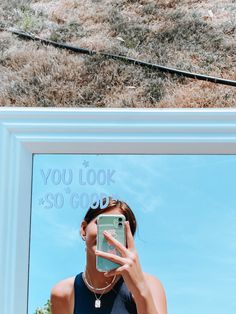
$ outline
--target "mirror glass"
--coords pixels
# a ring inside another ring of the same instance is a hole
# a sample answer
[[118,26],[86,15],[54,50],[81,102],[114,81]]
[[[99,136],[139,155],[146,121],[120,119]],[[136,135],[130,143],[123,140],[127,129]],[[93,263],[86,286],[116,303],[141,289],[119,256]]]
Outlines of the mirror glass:
[[30,245],[30,258],[28,314],[47,313],[47,304],[52,286],[60,280],[74,276],[83,271],[85,267],[85,245],[80,236],[80,224],[87,210],[91,204],[105,196],[111,196],[125,201],[131,208],[136,216],[138,228],[134,238],[143,271],[151,274],[160,279],[166,291],[169,314],[210,314],[235,313],[236,307],[235,293],[236,289],[236,205],[235,183],[236,173],[236,155],[146,155],[108,154],[35,154],[33,158],[31,228]]

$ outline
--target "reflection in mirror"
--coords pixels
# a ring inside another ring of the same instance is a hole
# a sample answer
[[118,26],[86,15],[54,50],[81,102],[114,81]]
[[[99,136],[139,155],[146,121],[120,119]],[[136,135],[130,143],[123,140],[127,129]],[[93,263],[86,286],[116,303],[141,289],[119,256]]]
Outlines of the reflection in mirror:
[[134,212],[138,227],[134,236],[135,244],[143,271],[157,277],[163,284],[166,294],[169,314],[190,314],[208,313],[221,314],[235,314],[236,302],[234,294],[236,290],[236,213],[235,209],[236,199],[235,187],[236,167],[236,156],[232,155],[124,155],[46,154],[35,154],[33,161],[32,199],[28,314],[37,313],[50,313],[49,307],[50,293],[53,286],[65,278],[72,278],[85,270],[86,262],[85,244],[80,235],[80,225],[87,210],[94,202],[98,204],[103,197],[109,196],[126,202]]

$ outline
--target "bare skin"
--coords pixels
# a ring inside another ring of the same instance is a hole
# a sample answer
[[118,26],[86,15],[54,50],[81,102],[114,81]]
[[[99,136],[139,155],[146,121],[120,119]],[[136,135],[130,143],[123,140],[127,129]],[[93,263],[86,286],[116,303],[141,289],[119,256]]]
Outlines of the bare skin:
[[[115,281],[110,287],[98,292],[101,293],[106,293],[111,290],[122,275],[128,288],[131,293],[136,304],[138,314],[167,314],[167,308],[165,292],[161,282],[154,276],[142,271],[137,252],[135,248],[134,241],[128,222],[126,222],[126,227],[127,247],[125,247],[110,235],[104,234],[108,241],[114,245],[120,252],[122,256],[117,256],[113,254],[96,251],[96,238],[97,232],[96,217],[88,224],[84,221],[82,222],[80,231],[81,235],[85,239],[87,252],[86,257],[86,278],[92,278],[92,282],[88,283],[97,288],[101,288],[106,286],[111,283],[115,275],[117,276]],[[74,281],[75,277],[71,277],[57,283],[51,290],[52,314],[73,314],[74,306]],[[99,255],[117,263],[121,265],[121,266],[114,270],[105,273],[97,271],[96,266],[96,255]],[[119,208],[115,208],[104,213],[105,214],[120,214]]]

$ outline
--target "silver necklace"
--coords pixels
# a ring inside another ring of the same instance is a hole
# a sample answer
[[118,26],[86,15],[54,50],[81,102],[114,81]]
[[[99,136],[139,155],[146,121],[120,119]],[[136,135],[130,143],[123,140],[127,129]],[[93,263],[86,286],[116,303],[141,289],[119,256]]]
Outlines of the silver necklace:
[[[102,296],[105,291],[105,289],[111,286],[114,282],[116,278],[116,274],[114,277],[111,283],[105,287],[101,288],[95,288],[89,284],[86,278],[85,273],[84,271],[82,274],[82,276],[85,282],[92,290],[104,290],[100,296],[101,297],[97,297],[97,296],[94,291],[93,292],[95,296],[95,305],[94,303],[95,308],[100,308],[101,306],[101,300],[100,300]],[[88,278],[91,283],[91,281],[89,275],[88,274]]]

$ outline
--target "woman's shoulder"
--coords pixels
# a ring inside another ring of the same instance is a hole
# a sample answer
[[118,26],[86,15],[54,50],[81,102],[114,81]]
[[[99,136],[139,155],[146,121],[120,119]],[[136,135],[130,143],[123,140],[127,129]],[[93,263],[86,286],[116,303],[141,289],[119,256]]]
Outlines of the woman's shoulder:
[[146,281],[147,279],[147,282],[153,286],[153,285],[158,288],[161,289],[165,290],[164,289],[164,288],[160,280],[155,276],[151,274],[144,272],[142,273],[144,274]]
[[74,283],[75,277],[70,277],[60,281],[53,286],[51,290],[51,294],[50,299],[51,301],[52,311],[54,314],[65,313],[73,313],[74,301]]
[[73,293],[74,285],[75,276],[74,276],[62,280],[57,283],[52,287],[51,291],[51,295],[55,295],[53,296],[64,298],[68,297]]
[[144,272],[144,275],[149,287],[150,287],[150,290],[153,296],[154,301],[157,306],[158,310],[159,308],[160,313],[167,313],[167,306],[166,295],[165,290],[162,283],[161,282],[156,276]]

